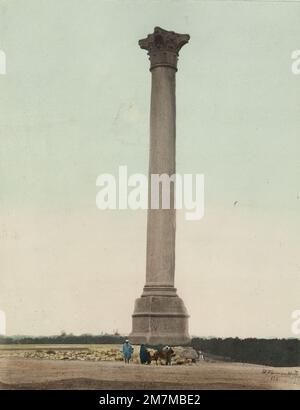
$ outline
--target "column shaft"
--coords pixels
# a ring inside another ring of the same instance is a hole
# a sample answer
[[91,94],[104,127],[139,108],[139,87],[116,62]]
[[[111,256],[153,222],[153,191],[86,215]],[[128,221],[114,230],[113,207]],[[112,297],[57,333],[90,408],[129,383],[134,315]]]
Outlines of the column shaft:
[[[151,108],[150,117],[150,146],[149,169],[149,182],[150,182],[152,174],[166,174],[170,176],[176,173],[175,151],[176,149],[176,117],[175,94],[175,69],[168,67],[157,67],[152,70]],[[147,230],[147,253],[146,276],[146,287],[151,286],[163,287],[168,286],[174,286],[175,252],[175,240],[176,218],[174,206],[174,187],[172,182],[170,185],[170,209],[151,209],[151,184],[149,183],[149,203]]]

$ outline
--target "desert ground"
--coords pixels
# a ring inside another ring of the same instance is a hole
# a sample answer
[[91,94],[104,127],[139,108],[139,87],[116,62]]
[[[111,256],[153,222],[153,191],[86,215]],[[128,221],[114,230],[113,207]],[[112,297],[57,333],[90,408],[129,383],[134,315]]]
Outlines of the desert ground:
[[138,347],[136,347],[132,364],[126,365],[121,361],[120,346],[112,345],[42,345],[38,346],[34,345],[7,345],[0,347],[0,389],[135,389],[175,389],[179,390],[194,389],[291,389],[300,390],[300,368],[275,368],[266,366],[226,362],[219,360],[204,359],[193,363],[188,359],[182,359],[181,350],[177,349],[172,367],[159,364],[144,365],[138,364]]

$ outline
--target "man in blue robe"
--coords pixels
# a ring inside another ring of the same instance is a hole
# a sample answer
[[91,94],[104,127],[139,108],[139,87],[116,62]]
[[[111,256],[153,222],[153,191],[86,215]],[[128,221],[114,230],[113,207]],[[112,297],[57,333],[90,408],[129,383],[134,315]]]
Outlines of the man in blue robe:
[[129,362],[131,358],[133,351],[134,350],[131,344],[130,344],[128,339],[126,339],[125,343],[123,345],[123,354],[125,363],[129,364]]

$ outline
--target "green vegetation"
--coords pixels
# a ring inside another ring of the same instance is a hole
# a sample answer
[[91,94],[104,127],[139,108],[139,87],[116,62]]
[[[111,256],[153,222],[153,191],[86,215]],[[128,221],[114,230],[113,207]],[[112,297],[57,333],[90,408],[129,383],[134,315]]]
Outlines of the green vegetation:
[[220,339],[222,338],[212,338],[208,339],[200,338],[194,338],[191,342],[192,347],[203,352],[228,358],[236,362],[240,362],[273,366],[287,367],[294,366],[300,366],[300,339],[262,339],[250,338],[246,339],[232,338]]
[[6,337],[0,336],[0,345],[7,344],[120,344],[125,342],[125,338],[119,335],[110,335],[106,334],[102,335],[91,335],[89,334],[77,335],[62,333],[61,335],[51,336],[41,336],[37,337],[29,336],[20,336]]

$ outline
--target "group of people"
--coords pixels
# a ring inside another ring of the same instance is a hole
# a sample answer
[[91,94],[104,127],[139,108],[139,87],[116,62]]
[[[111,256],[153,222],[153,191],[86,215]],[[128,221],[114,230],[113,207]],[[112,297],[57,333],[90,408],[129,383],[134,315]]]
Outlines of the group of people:
[[[164,359],[166,364],[167,365],[171,365],[171,359],[173,354],[174,356],[174,352],[173,350],[170,346],[166,345],[162,349],[158,350],[151,356],[151,355],[147,348],[145,344],[141,344],[140,349],[140,355],[139,353],[141,365],[142,364],[151,364],[151,360],[155,360],[157,364],[158,359]],[[128,339],[126,339],[122,349],[125,363],[129,364],[130,360],[131,360],[134,349],[132,345],[130,344]]]

